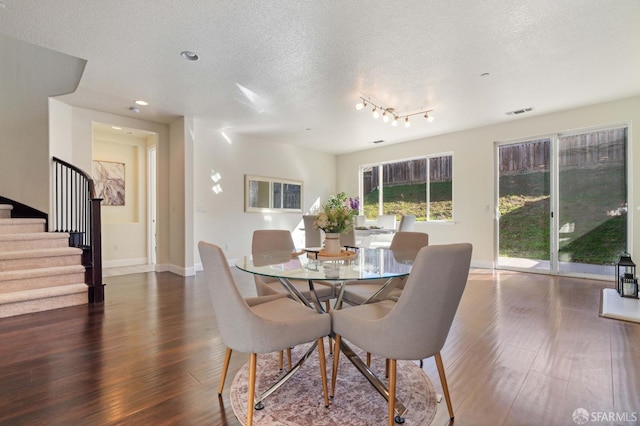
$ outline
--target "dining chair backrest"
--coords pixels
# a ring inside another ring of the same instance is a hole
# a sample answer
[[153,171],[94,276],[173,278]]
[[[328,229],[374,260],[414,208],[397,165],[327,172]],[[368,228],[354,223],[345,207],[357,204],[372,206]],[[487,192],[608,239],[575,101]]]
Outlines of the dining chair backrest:
[[398,228],[398,231],[412,231],[414,227],[416,219],[416,215],[402,215],[400,221]]
[[340,234],[340,244],[342,247],[347,246],[354,247],[356,246],[355,231],[353,227],[351,230],[344,232]]
[[400,231],[395,233],[391,242],[390,247],[391,250],[400,251],[404,257],[411,256],[414,260],[421,248],[429,245],[429,238],[428,234],[419,232],[410,232]]
[[[469,243],[428,246],[420,249],[404,288],[397,302],[389,314],[381,320],[380,334],[385,338],[375,337],[381,342],[380,347],[369,351],[391,359],[406,359],[411,360],[428,358],[440,352],[445,342],[467,281],[469,271],[472,247]],[[414,324],[420,324],[420,332],[416,333]]]
[[394,215],[380,215],[377,219],[377,226],[378,226],[385,229],[395,229],[396,227],[396,216]]
[[303,221],[305,232],[305,247],[320,247],[322,243],[322,231],[314,227],[314,222],[316,219],[317,215],[303,215]]
[[224,344],[233,350],[244,352],[254,352],[252,342],[256,336],[252,334],[253,327],[259,320],[250,309],[237,288],[227,261],[221,248],[213,244],[200,241],[198,245],[210,298],[220,335]]
[[252,243],[252,254],[260,253],[277,250],[292,250],[296,248],[292,238],[290,230],[257,230],[253,232]]
[[358,227],[364,227],[365,225],[366,220],[366,216],[364,215],[357,215],[355,218],[355,226]]
[[[253,232],[252,243],[252,254],[254,259],[254,263],[258,264],[262,260],[260,253],[273,252],[279,252],[275,256],[284,256],[289,259],[291,252],[296,248],[289,230],[257,230]],[[254,280],[258,296],[263,296],[272,294],[278,293],[266,285],[269,283],[277,281],[277,279],[269,276],[254,274]]]

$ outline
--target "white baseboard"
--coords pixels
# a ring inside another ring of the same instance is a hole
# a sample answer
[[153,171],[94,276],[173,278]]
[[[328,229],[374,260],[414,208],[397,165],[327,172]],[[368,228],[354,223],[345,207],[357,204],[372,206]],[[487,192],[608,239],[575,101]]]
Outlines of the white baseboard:
[[472,261],[470,266],[473,268],[488,269],[494,269],[494,263],[491,261],[479,261],[475,260],[477,261]]
[[102,267],[104,268],[125,267],[130,266],[147,265],[147,258],[135,258],[133,259],[124,259],[107,261],[103,261]]
[[169,267],[168,271],[181,276],[191,276],[195,275],[195,268],[193,267],[186,268],[175,265],[169,265]]

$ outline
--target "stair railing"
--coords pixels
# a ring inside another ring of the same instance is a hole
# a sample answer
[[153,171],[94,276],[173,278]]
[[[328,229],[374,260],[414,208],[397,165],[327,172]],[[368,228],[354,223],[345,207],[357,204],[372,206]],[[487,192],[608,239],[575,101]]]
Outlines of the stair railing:
[[69,245],[83,249],[82,261],[85,268],[85,282],[89,287],[89,303],[102,303],[104,299],[104,286],[102,279],[101,228],[101,198],[96,197],[94,181],[87,173],[63,160],[53,157],[53,207],[50,217],[53,217],[52,224],[55,232],[69,232]]

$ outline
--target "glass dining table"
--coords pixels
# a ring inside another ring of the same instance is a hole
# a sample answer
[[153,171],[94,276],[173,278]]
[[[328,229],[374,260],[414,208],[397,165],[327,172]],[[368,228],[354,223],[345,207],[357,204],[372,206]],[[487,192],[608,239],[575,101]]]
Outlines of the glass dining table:
[[[278,250],[251,254],[238,259],[235,265],[241,270],[251,273],[276,278],[283,286],[294,300],[313,308],[323,315],[327,313],[315,293],[314,281],[329,281],[342,283],[333,309],[340,309],[346,282],[386,279],[381,289],[369,298],[365,303],[375,299],[394,278],[408,276],[417,252],[407,252],[385,248],[348,248],[336,256],[324,256],[322,251],[316,248],[290,251]],[[340,349],[353,364],[385,399],[389,398],[388,389],[381,381],[342,339]],[[297,364],[276,383],[255,399],[257,409],[261,406],[261,401],[272,393],[299,369],[302,364],[311,354],[315,348],[314,343]],[[311,301],[305,297],[292,285],[291,280],[306,280],[309,285]],[[406,407],[396,398],[396,414],[402,418],[406,412]]]

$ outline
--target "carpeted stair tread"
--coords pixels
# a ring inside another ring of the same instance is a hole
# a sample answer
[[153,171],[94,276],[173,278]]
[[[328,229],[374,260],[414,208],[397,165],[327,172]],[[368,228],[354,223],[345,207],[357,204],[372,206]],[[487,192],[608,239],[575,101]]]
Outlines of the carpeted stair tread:
[[19,291],[75,284],[85,281],[85,267],[81,265],[71,265],[67,266],[63,266],[6,271],[0,271],[0,294]]
[[25,250],[6,252],[0,252],[0,261],[4,260],[25,259],[30,258],[53,257],[57,256],[82,255],[82,249],[71,247],[62,247],[60,248],[47,248],[32,250]]
[[64,295],[79,293],[87,293],[87,285],[84,283],[77,283],[79,284],[68,285],[38,289],[27,290],[9,293],[7,294],[0,294],[0,305],[10,303],[21,302],[31,300],[44,299]]
[[11,216],[11,211],[13,210],[13,206],[12,205],[4,204],[0,204],[0,218],[10,218]]
[[0,218],[0,234],[21,233],[28,233],[41,232],[45,231],[46,220],[42,219],[18,218]]
[[76,273],[84,273],[85,267],[81,265],[66,265],[68,266],[63,266],[40,268],[36,268],[23,270],[9,271],[0,271],[0,285],[4,281],[19,279],[24,279],[42,277],[47,277],[57,275]]
[[80,284],[68,285],[57,287],[50,287],[42,289],[30,290],[5,294],[0,294],[0,318],[67,307],[87,304],[88,300],[87,296],[88,288],[86,284]]
[[0,234],[0,252],[27,250],[38,248],[69,247],[69,234],[60,232],[33,232],[31,233],[22,233]]
[[29,269],[81,264],[82,260],[82,249],[71,247],[65,247],[63,248],[46,248],[34,250],[24,250],[8,252],[0,252],[0,271],[24,270]]

